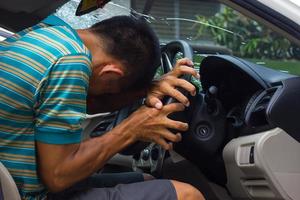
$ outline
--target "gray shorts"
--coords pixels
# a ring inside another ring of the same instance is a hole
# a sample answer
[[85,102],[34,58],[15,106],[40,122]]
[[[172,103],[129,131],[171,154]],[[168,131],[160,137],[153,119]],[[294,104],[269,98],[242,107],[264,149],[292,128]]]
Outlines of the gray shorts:
[[177,200],[177,197],[175,189],[171,181],[167,180],[152,180],[148,181],[128,184],[120,184],[115,187],[111,188],[94,188],[88,189],[84,191],[74,192],[66,197],[66,195],[63,195],[63,199],[57,196],[53,198],[48,199],[53,199],[60,200],[58,199],[69,200]]

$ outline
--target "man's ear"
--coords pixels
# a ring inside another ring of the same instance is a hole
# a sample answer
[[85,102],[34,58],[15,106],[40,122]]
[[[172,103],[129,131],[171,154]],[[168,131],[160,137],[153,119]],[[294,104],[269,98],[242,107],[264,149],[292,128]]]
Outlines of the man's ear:
[[109,74],[113,75],[112,74],[122,77],[124,76],[124,70],[120,69],[122,68],[118,66],[113,64],[108,64],[103,67],[102,68],[97,75],[100,76]]

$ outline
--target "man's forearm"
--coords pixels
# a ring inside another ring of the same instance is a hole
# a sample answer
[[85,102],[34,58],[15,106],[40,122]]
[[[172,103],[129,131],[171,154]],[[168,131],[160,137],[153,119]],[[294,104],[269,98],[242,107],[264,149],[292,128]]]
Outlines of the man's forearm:
[[[117,127],[103,136],[95,138],[89,139],[81,144],[75,149],[71,150],[66,157],[55,165],[51,160],[46,161],[42,158],[40,158],[40,172],[42,176],[45,183],[52,192],[57,192],[65,189],[79,181],[89,176],[100,169],[111,157],[123,149],[127,146],[134,142],[132,138],[127,135],[123,125],[122,127]],[[49,166],[49,162],[53,167]],[[61,153],[58,150],[57,154]],[[44,151],[48,151],[45,148]],[[56,161],[59,159],[53,159]]]
[[[130,138],[126,138],[122,133],[119,133],[115,130],[102,137],[89,139],[81,144],[77,152],[71,156],[67,161],[66,159],[65,165],[60,168],[61,172],[65,177],[62,176],[63,180],[66,182],[65,185],[71,185],[76,182],[92,174],[102,168],[109,159],[114,155],[133,142]],[[69,173],[65,172],[69,171]]]

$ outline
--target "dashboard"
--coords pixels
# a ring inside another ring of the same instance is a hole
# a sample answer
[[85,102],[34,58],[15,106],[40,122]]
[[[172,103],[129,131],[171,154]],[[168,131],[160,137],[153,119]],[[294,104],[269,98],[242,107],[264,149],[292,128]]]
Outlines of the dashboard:
[[275,126],[268,119],[266,110],[275,92],[282,87],[282,81],[291,78],[295,76],[270,69],[233,56],[223,55],[207,56],[202,62],[200,67],[201,81],[203,92],[206,95],[211,87],[213,86],[217,88],[216,98],[224,111],[226,118],[226,128],[230,136],[228,140],[234,137],[253,134],[261,131],[268,130]]
[[266,111],[268,104],[279,85],[279,81],[275,84],[264,80],[260,75],[261,75],[248,66],[244,66],[249,63],[240,62],[237,58],[230,57],[213,56],[203,60],[203,61],[200,73],[202,78],[201,82],[205,93],[213,86],[217,88],[216,98],[220,103],[225,113],[226,121],[226,131],[229,136],[228,140],[237,137],[256,133],[265,130],[271,129],[273,126],[267,121]]

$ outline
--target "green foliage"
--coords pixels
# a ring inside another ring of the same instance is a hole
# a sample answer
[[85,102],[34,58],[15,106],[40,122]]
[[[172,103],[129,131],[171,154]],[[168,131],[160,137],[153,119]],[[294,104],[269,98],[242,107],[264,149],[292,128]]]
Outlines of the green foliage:
[[287,59],[296,57],[295,52],[296,47],[292,45],[290,41],[280,36],[264,26],[263,26],[255,21],[245,17],[240,14],[232,9],[228,7],[223,7],[222,11],[211,17],[197,16],[196,17],[199,22],[199,26],[198,30],[197,37],[210,36],[216,44],[220,45],[225,46],[232,50],[234,55],[242,57],[252,58]]

